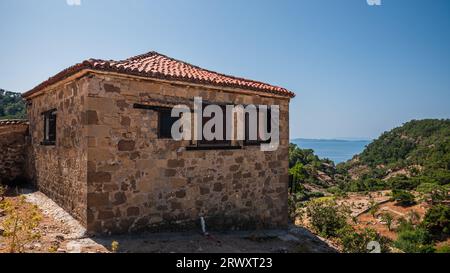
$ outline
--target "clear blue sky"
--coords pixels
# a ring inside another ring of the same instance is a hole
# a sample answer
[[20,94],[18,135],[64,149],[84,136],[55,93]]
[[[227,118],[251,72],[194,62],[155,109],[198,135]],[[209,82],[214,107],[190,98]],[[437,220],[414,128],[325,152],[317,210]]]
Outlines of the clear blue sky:
[[450,118],[450,0],[382,0],[382,6],[368,6],[365,0],[311,0],[273,1],[251,0],[195,1],[81,0],[81,6],[69,6],[65,0],[0,0],[0,88],[24,92],[64,68],[87,58],[121,59],[153,50],[212,70],[280,85],[296,92],[297,96],[291,103],[291,137],[320,138],[355,137],[372,138],[411,119],[432,118]]

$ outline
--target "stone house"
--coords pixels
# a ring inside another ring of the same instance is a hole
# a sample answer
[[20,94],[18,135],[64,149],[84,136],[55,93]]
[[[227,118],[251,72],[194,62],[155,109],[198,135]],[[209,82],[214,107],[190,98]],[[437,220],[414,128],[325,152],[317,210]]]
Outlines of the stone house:
[[[34,180],[37,188],[51,198],[86,226],[87,230],[94,233],[120,233],[138,230],[172,230],[197,228],[200,216],[204,218],[209,229],[231,229],[278,228],[287,226],[288,158],[289,134],[289,103],[294,94],[286,89],[259,82],[217,73],[153,52],[120,61],[111,61],[91,59],[67,68],[23,95],[27,102],[31,148],[34,160]],[[276,151],[262,152],[258,144],[235,141],[224,143],[203,143],[196,141],[176,141],[167,136],[167,129],[171,122],[169,108],[180,103],[189,104],[196,95],[216,104],[251,104],[280,105],[280,145]]]

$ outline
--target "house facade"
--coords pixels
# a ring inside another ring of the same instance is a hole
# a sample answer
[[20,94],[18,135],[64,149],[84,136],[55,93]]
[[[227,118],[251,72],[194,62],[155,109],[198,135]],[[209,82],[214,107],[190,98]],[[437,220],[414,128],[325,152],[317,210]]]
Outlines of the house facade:
[[[287,212],[289,124],[289,101],[295,94],[283,88],[245,79],[225,75],[200,68],[155,52],[151,52],[121,61],[88,60],[66,69],[23,95],[26,100],[30,127],[31,145],[35,165],[34,178],[37,188],[55,201],[94,233],[121,233],[142,230],[175,230],[196,228],[199,224],[199,218],[203,217],[209,229],[226,230],[287,227]],[[279,147],[273,151],[264,151],[260,149],[261,142],[253,143],[243,141],[207,142],[188,140],[175,141],[168,134],[173,123],[169,111],[174,106],[180,104],[192,106],[193,97],[200,97],[206,102],[221,105],[279,105]]]

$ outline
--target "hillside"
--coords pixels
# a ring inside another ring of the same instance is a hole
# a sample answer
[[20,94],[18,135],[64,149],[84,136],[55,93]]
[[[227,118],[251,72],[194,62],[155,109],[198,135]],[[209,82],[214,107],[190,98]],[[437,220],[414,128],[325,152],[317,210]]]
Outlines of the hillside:
[[383,134],[369,145],[362,153],[351,160],[337,166],[337,174],[334,179],[345,189],[352,191],[377,190],[391,188],[396,184],[402,184],[409,189],[413,189],[422,183],[430,183],[442,185],[450,184],[450,119],[441,120],[427,119],[425,120],[414,120]]
[[293,179],[292,193],[289,197],[289,214],[293,222],[327,238],[339,246],[341,252],[366,252],[368,241],[379,241],[382,252],[428,253],[436,252],[450,254],[450,120],[436,120],[429,119],[411,121],[382,135],[366,147],[364,151],[347,162],[336,165],[326,160],[321,160],[310,150],[302,150],[292,144],[290,148],[290,173]]
[[17,93],[0,89],[0,119],[22,119],[26,117],[25,103],[22,98],[20,93]]

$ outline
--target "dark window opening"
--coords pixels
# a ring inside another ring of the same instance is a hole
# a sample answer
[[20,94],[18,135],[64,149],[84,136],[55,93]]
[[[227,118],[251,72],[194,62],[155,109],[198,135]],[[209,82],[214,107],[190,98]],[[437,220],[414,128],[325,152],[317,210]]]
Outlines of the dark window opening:
[[[203,135],[202,140],[198,141],[199,145],[202,146],[231,146],[231,140],[227,140],[226,137],[226,129],[227,131],[226,124],[226,107],[227,106],[224,105],[220,106],[222,108],[223,118],[223,127],[222,129],[223,133],[222,140],[218,139],[208,140],[205,139]],[[207,122],[215,117],[215,112],[214,114],[213,112],[212,117],[208,117],[202,116],[202,130],[203,130]],[[215,124],[212,130],[215,134],[216,126]],[[203,105],[203,110],[204,110],[207,105]]]
[[[249,113],[245,113],[245,137],[244,144],[248,146],[256,145],[260,145],[262,143],[270,143],[271,139],[265,140],[267,141],[262,140],[259,134],[259,118],[260,120],[259,113],[259,108],[257,112],[256,122],[256,129],[257,139],[250,139],[250,117]],[[271,108],[269,107],[268,106],[266,114],[267,112],[266,124],[267,132],[271,132]],[[255,126],[255,125],[252,124],[252,126]]]
[[159,116],[159,124],[158,137],[161,139],[170,139],[172,138],[172,134],[171,132],[173,124],[181,117],[172,117],[171,114],[171,109],[167,108],[168,109],[160,109],[158,110]]
[[56,110],[52,110],[42,113],[42,114],[44,118],[44,136],[43,140],[42,145],[55,145],[56,141],[56,125],[57,117]]

